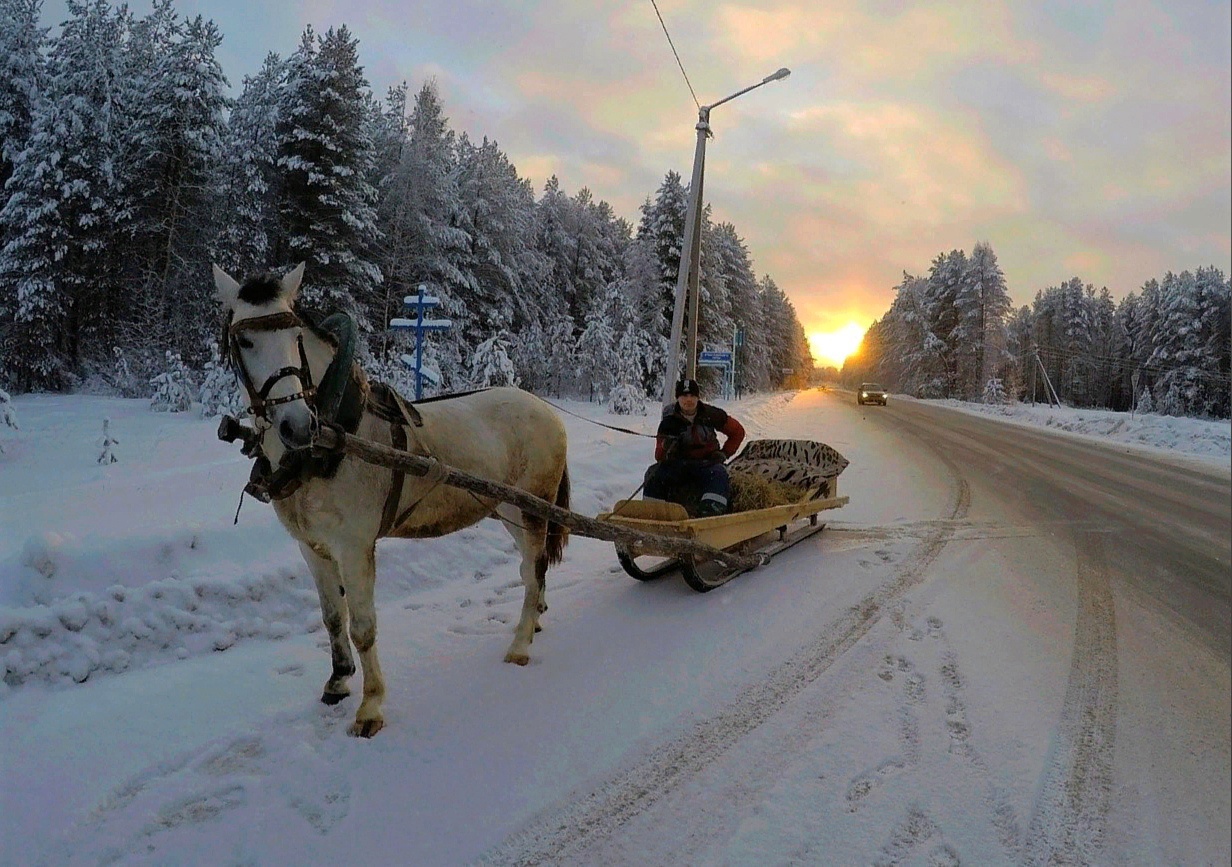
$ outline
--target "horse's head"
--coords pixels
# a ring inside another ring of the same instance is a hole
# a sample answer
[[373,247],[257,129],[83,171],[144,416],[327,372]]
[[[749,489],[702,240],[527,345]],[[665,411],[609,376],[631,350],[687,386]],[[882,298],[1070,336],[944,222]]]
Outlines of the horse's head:
[[217,297],[227,314],[226,340],[229,356],[245,388],[253,415],[275,429],[283,445],[292,449],[304,447],[311,443],[315,422],[314,398],[315,389],[304,344],[306,325],[294,312],[294,303],[298,294],[304,271],[303,263],[282,277],[266,274],[249,277],[241,285],[216,265],[213,269]]

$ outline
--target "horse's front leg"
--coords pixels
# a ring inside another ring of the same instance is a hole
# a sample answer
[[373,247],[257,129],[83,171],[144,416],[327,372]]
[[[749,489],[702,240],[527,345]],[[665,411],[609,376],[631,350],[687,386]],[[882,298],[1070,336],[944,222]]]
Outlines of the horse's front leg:
[[375,569],[375,550],[372,543],[336,552],[335,557],[346,593],[350,618],[350,637],[359,656],[363,675],[363,698],[349,731],[352,736],[371,737],[383,728],[382,702],[385,696],[385,687],[376,650],[376,617],[374,601]]
[[349,639],[346,633],[348,615],[347,604],[336,564],[323,547],[315,549],[307,543],[300,542],[300,550],[313,575],[319,597],[323,621],[329,637],[332,666],[331,674],[323,690],[321,701],[329,706],[340,702],[350,694],[348,678],[356,672]]
[[546,609],[546,578],[547,558],[545,549],[547,521],[524,512],[516,512],[516,519],[502,513],[509,506],[503,506],[498,509],[507,530],[514,539],[521,554],[520,572],[525,590],[521,615],[515,631],[514,638],[505,656],[505,662],[526,665],[529,661],[529,649],[535,633],[540,630],[539,617]]

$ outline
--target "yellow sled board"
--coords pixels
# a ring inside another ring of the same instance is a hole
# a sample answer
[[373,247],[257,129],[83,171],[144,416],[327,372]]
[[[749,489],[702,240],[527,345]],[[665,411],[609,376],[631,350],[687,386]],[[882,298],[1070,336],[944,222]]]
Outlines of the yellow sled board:
[[[609,512],[600,513],[596,519],[652,535],[690,539],[716,548],[725,549],[811,516],[821,511],[841,507],[850,501],[848,496],[836,496],[824,499],[807,499],[794,503],[703,518],[690,518],[682,505],[656,500],[622,500]],[[667,557],[675,556],[675,552],[651,543],[626,547],[631,557],[647,555]]]

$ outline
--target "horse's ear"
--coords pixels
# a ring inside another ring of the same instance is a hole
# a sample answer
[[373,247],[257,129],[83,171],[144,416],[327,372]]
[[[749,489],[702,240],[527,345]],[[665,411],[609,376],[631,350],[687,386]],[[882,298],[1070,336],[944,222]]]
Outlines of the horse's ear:
[[212,268],[216,290],[215,295],[216,299],[229,308],[232,307],[239,294],[240,286],[237,282],[218,266],[213,263]]
[[301,262],[294,269],[289,272],[282,278],[281,282],[284,298],[290,304],[294,302],[297,296],[302,280],[305,268],[305,262]]

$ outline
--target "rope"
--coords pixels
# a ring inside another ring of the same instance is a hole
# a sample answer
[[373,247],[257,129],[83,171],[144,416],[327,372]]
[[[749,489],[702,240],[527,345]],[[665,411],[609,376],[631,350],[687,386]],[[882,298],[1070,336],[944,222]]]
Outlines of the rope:
[[659,9],[655,0],[651,0],[666,37],[687,85],[690,93],[700,112],[701,107],[696,95],[678,54]]
[[606,424],[560,407],[545,399],[541,398],[552,407],[560,412],[573,416],[604,428],[637,436],[651,438],[656,438],[656,434],[650,434],[630,429]]
[[[589,422],[598,426],[621,432],[643,437],[652,438],[657,438],[657,434],[650,434],[616,426],[608,425],[570,411],[556,405],[545,399],[544,401],[559,411]],[[633,500],[645,486],[645,480],[633,491],[623,499],[626,503]],[[619,514],[621,509],[617,508],[612,514]]]

